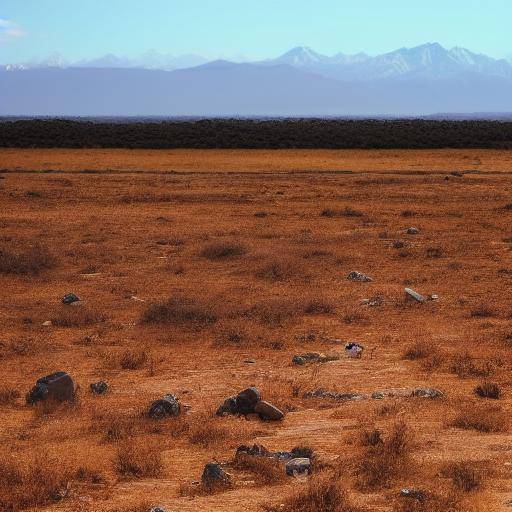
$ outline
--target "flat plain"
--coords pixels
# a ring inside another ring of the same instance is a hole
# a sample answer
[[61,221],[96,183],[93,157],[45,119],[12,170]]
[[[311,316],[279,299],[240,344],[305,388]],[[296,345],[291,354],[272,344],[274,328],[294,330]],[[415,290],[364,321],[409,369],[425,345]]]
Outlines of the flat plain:
[[[169,512],[226,511],[506,511],[512,506],[512,437],[510,433],[512,319],[512,152],[491,150],[386,151],[318,150],[3,150],[0,158],[0,509],[10,511],[144,512],[159,504]],[[58,370],[68,371],[80,386],[78,402],[74,406],[28,407],[24,397],[37,378]],[[255,417],[216,416],[215,411],[224,399],[252,385],[287,414],[282,422],[267,422]],[[278,452],[301,446],[314,450],[312,476],[286,477],[283,463],[234,456],[238,445],[259,444]],[[225,463],[234,480],[229,488],[208,492],[198,484],[204,465],[212,460]],[[185,405],[179,417],[155,421],[145,415],[150,403],[170,392]],[[406,396],[371,398],[373,391],[436,388],[444,395],[435,399]],[[293,355],[313,352],[336,356],[332,362],[293,365]],[[363,393],[364,399],[307,398],[308,391]],[[365,346],[361,359],[348,359],[343,346],[353,340]],[[64,306],[60,299],[71,291],[83,299],[80,307]],[[405,300],[406,286],[432,299],[422,303]],[[110,383],[104,396],[91,394],[89,384],[101,380]],[[372,282],[348,281],[351,270],[371,276]],[[419,499],[399,496],[404,487],[423,491]],[[155,305],[167,313],[155,316]]]

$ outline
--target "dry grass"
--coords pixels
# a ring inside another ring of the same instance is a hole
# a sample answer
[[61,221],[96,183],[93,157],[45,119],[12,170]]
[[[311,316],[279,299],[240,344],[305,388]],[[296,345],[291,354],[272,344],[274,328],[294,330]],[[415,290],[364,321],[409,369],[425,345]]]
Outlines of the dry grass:
[[272,485],[282,483],[287,479],[285,471],[282,462],[271,457],[253,456],[245,454],[238,454],[235,461],[234,465],[236,469],[250,472],[254,477],[259,485]]
[[51,319],[52,325],[59,327],[71,328],[76,327],[85,327],[106,321],[106,315],[96,310],[81,304],[80,306],[62,306],[55,312]]
[[32,245],[25,247],[13,247],[2,244],[0,247],[0,274],[12,274],[32,276],[36,276],[46,270],[54,268],[57,264],[57,259],[49,250],[46,246],[39,244]]
[[206,246],[201,250],[200,255],[205,258],[213,261],[218,260],[223,260],[239,256],[246,254],[247,250],[243,245],[239,243],[227,242],[218,242]]
[[484,398],[497,399],[501,398],[502,394],[502,390],[498,384],[486,381],[482,383],[475,387],[474,391],[477,396]]
[[14,405],[21,395],[20,392],[16,389],[5,386],[0,386],[0,405]]
[[452,423],[452,426],[469,430],[476,430],[483,433],[489,433],[504,432],[508,430],[508,419],[505,413],[499,408],[482,408],[471,406],[462,409],[455,417]]
[[124,477],[142,478],[147,477],[156,477],[161,475],[163,470],[162,452],[160,447],[146,438],[132,438],[121,443],[118,447],[115,462],[115,468],[118,474]]
[[150,355],[148,354],[147,350],[143,349],[136,349],[132,350],[127,350],[123,352],[120,356],[119,360],[119,364],[122,369],[129,370],[135,370],[143,368],[147,364],[150,359]]
[[466,492],[471,492],[480,489],[483,483],[483,477],[479,470],[475,468],[475,462],[462,461],[460,462],[451,463],[442,468],[442,475],[451,479],[455,488],[460,491]]

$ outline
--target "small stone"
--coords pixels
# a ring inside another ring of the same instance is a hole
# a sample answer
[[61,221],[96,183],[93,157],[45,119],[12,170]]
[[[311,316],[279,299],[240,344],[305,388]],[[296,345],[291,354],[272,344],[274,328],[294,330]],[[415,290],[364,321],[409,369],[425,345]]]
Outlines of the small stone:
[[98,395],[102,395],[106,393],[109,387],[107,382],[103,381],[98,381],[100,382],[92,383],[90,384],[90,388],[91,392]]
[[409,227],[406,231],[407,234],[412,235],[416,235],[420,233],[420,230],[418,228],[414,227]]
[[81,300],[77,295],[73,293],[68,293],[70,294],[67,294],[61,299],[62,303],[66,305],[70,305],[77,302],[81,301]]
[[363,346],[359,344],[354,342],[349,343],[345,345],[345,350],[347,354],[348,357],[353,358],[361,358],[364,348]]
[[49,320],[44,322],[41,324],[44,326],[52,326],[52,322]]
[[353,271],[348,274],[347,279],[352,281],[363,282],[372,282],[373,280],[372,278],[360,272],[357,271]]
[[426,298],[420,294],[409,288],[405,288],[406,299],[413,300],[420,303],[424,303],[426,300]]
[[286,474],[290,476],[295,476],[299,474],[311,474],[311,462],[309,458],[295,458],[287,462],[285,466]]
[[205,465],[202,475],[201,480],[204,487],[211,489],[217,487],[227,487],[231,485],[232,480],[232,476],[223,469],[219,463],[215,462],[210,462]]
[[439,296],[436,294],[432,294],[428,296],[428,300],[434,301],[439,299]]
[[166,512],[166,511],[163,507],[157,506],[158,507],[154,507],[150,509],[150,512]]
[[433,399],[443,397],[444,395],[442,391],[432,388],[417,388],[413,390],[412,396],[416,397]]
[[168,394],[163,397],[165,398],[154,401],[149,408],[148,415],[153,419],[159,420],[171,416],[178,416],[180,412],[180,405],[178,400],[175,396]]
[[405,488],[400,491],[400,495],[401,497],[414,499],[422,502],[426,500],[427,497],[425,492],[422,491],[417,489],[409,488]]
[[248,359],[243,361],[245,362],[243,363],[248,364],[254,364],[257,362],[253,359]]
[[276,407],[268,402],[264,401],[260,401],[254,406],[254,411],[259,415],[261,419],[274,421],[278,421],[284,419],[284,413]]
[[237,414],[236,397],[233,396],[226,399],[219,407],[216,412],[217,417],[218,416],[222,416],[226,414]]

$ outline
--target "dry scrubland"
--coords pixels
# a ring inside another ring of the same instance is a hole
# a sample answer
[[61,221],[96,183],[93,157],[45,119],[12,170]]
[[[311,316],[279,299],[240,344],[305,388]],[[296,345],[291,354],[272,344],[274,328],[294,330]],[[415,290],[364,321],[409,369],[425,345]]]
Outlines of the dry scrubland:
[[[512,153],[492,151],[172,151],[120,151],[0,150],[0,197],[0,509],[94,512],[142,512],[158,504],[173,512],[273,510],[303,512],[392,511],[396,512],[501,511],[512,504],[511,407],[512,300],[509,291],[512,280]],[[243,457],[228,470],[235,476],[232,488],[209,493],[193,487],[207,461],[231,461],[238,445],[258,443],[274,451],[304,446],[314,449],[314,472],[310,478],[285,477],[282,465]],[[288,413],[282,422],[270,423],[254,418],[214,417],[214,411],[224,398],[250,385],[260,386],[264,395]],[[37,378],[57,370],[67,370],[81,386],[76,406],[27,407],[23,397]],[[321,388],[342,393],[417,386],[440,388],[446,395],[441,399],[395,398],[340,403],[326,398],[306,399],[304,393]],[[170,391],[191,407],[182,417],[154,422],[144,416],[149,402]],[[301,366],[291,365],[292,355],[312,351],[342,354],[339,361]],[[361,360],[346,359],[340,341],[358,341],[366,347]],[[440,299],[416,305],[404,300],[405,285]],[[112,387],[104,397],[90,394],[89,383],[105,378]],[[425,491],[426,501],[398,497],[403,486]],[[80,307],[62,306],[60,297],[73,291],[85,300]],[[349,282],[345,276],[354,269],[374,277],[372,283]],[[371,308],[360,301],[381,296],[382,304]],[[411,225],[420,229],[418,236],[404,232]]]

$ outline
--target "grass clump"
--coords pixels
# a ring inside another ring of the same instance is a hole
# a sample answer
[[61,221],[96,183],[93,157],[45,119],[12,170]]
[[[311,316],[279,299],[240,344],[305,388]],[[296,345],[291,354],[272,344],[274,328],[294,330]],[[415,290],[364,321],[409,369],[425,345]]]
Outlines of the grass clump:
[[442,475],[451,479],[455,489],[467,493],[480,489],[482,485],[483,479],[481,474],[475,467],[474,462],[462,461],[460,462],[451,463],[442,468]]
[[467,407],[459,411],[452,422],[452,426],[469,430],[475,430],[484,433],[493,433],[506,431],[508,426],[506,417],[500,408],[483,408]]
[[52,324],[58,327],[64,327],[68,328],[75,327],[82,327],[91,325],[106,321],[106,316],[98,311],[89,308],[85,306],[62,306],[53,316],[51,319]]
[[482,398],[498,399],[501,398],[502,394],[501,388],[498,384],[486,381],[482,383],[475,387],[474,391],[476,395]]
[[144,477],[154,477],[158,476],[162,473],[163,467],[162,457],[160,449],[155,445],[150,443],[147,439],[132,439],[122,442],[119,447],[116,455],[115,468],[118,474],[125,477],[143,478]]
[[218,260],[222,260],[244,255],[248,251],[243,245],[239,243],[223,242],[218,242],[206,246],[200,251],[200,256],[213,261]]
[[33,276],[39,275],[42,271],[54,268],[57,264],[57,259],[44,245],[36,244],[25,247],[16,247],[0,246],[0,274],[9,274]]

